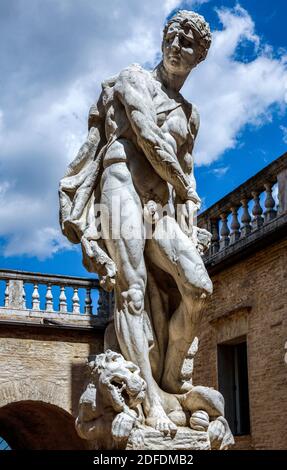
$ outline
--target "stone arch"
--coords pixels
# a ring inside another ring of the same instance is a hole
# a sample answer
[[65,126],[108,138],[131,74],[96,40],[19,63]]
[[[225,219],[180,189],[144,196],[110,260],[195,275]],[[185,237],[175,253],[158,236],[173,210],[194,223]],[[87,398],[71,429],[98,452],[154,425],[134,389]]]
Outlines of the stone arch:
[[69,412],[68,405],[64,397],[63,388],[56,384],[55,383],[43,380],[35,381],[21,380],[10,381],[0,385],[0,407],[1,407],[14,402],[33,400],[31,401],[39,401],[60,407]]
[[41,450],[80,450],[87,449],[87,445],[85,441],[79,438],[75,430],[74,422],[74,418],[64,407],[65,403],[59,386],[51,383],[44,382],[35,385],[25,381],[21,382],[15,381],[0,387],[0,434],[8,443],[14,449]]

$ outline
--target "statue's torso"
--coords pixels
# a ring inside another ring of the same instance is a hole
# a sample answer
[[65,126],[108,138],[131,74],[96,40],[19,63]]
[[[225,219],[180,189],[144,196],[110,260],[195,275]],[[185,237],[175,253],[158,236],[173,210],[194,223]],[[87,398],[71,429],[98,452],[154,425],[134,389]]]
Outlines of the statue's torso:
[[[168,184],[162,180],[155,170],[154,170],[138,144],[136,135],[133,130],[125,109],[122,103],[115,96],[113,101],[107,112],[105,129],[107,140],[113,136],[119,129],[123,130],[114,142],[109,146],[104,158],[104,167],[110,166],[111,164],[121,162],[126,162],[131,172],[134,184],[144,203],[151,199],[164,204],[168,203],[169,196]],[[160,83],[152,76],[150,72],[143,71],[152,98],[153,108],[152,115],[155,111],[157,123],[163,133],[165,142],[170,144],[175,154],[179,161],[184,157],[192,143],[192,136],[190,130],[191,106],[178,94],[174,96],[169,96],[167,92]]]

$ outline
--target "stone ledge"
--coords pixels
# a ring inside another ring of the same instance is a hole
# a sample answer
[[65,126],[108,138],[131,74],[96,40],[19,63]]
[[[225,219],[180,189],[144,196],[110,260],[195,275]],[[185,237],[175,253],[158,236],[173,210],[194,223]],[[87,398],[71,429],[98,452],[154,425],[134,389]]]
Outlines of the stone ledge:
[[213,255],[204,257],[204,261],[209,273],[213,274],[220,271],[226,267],[248,256],[278,240],[286,237],[287,229],[287,214],[285,213],[260,228],[249,235],[228,246],[224,250],[220,251]]
[[63,314],[63,313],[40,311],[13,309],[5,307],[0,307],[0,325],[19,326],[29,326],[74,329],[87,329],[102,330],[106,327],[106,322],[104,319],[87,315]]
[[176,450],[210,450],[210,441],[207,432],[196,431],[186,427],[179,427],[176,434],[172,439],[170,436],[164,436],[158,431],[150,427],[142,426],[131,433],[125,450],[169,450],[167,451]]

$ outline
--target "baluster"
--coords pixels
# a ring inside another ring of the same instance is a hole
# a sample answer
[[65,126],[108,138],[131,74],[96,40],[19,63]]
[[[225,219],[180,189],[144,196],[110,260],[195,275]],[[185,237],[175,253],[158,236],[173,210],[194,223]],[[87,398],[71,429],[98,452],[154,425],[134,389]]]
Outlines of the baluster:
[[53,296],[51,288],[51,284],[48,284],[47,287],[46,295],[45,297],[46,301],[45,306],[45,311],[49,312],[53,312]]
[[100,289],[99,294],[97,312],[97,316],[107,320],[111,317],[111,313],[112,303],[111,294],[102,289]]
[[97,316],[99,317],[103,317],[105,315],[104,304],[104,295],[105,291],[101,289],[99,292],[99,295],[97,305]]
[[230,242],[231,244],[236,242],[240,237],[240,233],[239,228],[240,230],[240,224],[238,220],[238,207],[236,206],[232,206],[234,207],[231,207],[232,214],[231,229]]
[[62,313],[67,313],[67,300],[65,291],[65,287],[63,286],[60,287],[59,305],[59,311]]
[[229,237],[230,231],[228,225],[227,219],[228,215],[227,213],[221,213],[220,216],[222,223],[222,225],[220,233],[221,236],[220,241],[220,250],[222,250],[229,245]]
[[284,169],[278,173],[277,177],[278,189],[278,203],[279,201],[278,208],[278,214],[282,214],[286,212],[287,212],[287,168]]
[[22,310],[23,308],[23,280],[19,279],[14,279],[16,280],[9,280],[9,295],[8,304],[9,308]]
[[264,213],[264,223],[268,222],[272,220],[276,217],[276,211],[274,210],[275,202],[275,201],[272,194],[272,183],[267,182],[264,186],[266,191],[265,208],[266,209]]
[[253,230],[255,230],[261,227],[264,221],[263,217],[262,216],[263,211],[260,204],[260,199],[259,197],[260,193],[255,191],[252,193],[254,204],[252,211],[253,216],[252,225]]
[[9,282],[7,279],[6,283],[5,292],[5,296],[4,305],[5,307],[9,307]]
[[78,292],[78,288],[74,288],[74,293],[72,299],[72,310],[73,314],[80,314],[80,305]]
[[34,288],[32,296],[32,309],[35,310],[40,310],[40,297],[38,289],[38,284],[34,284]]
[[211,219],[210,222],[210,227],[212,236],[211,241],[211,253],[212,255],[218,252],[219,250],[219,239],[220,241],[219,232],[219,220],[217,219]]
[[25,285],[23,281],[23,292],[22,296],[23,300],[23,309],[26,309],[26,296]]
[[248,207],[248,199],[245,198],[240,201],[242,205],[243,209],[243,212],[241,220],[243,226],[241,229],[241,236],[242,238],[247,236],[249,235],[251,231],[251,227],[250,222],[251,222],[251,218]]
[[90,315],[92,314],[92,303],[91,292],[91,288],[87,288],[86,290],[85,305],[85,314]]

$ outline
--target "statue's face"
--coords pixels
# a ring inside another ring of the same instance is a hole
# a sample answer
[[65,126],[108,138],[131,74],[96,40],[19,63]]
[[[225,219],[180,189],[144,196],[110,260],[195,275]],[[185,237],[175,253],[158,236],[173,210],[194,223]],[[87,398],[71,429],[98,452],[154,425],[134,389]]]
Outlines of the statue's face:
[[177,75],[187,75],[197,64],[198,60],[199,46],[192,30],[188,25],[182,27],[179,23],[175,22],[170,24],[163,41],[163,63],[166,70]]

